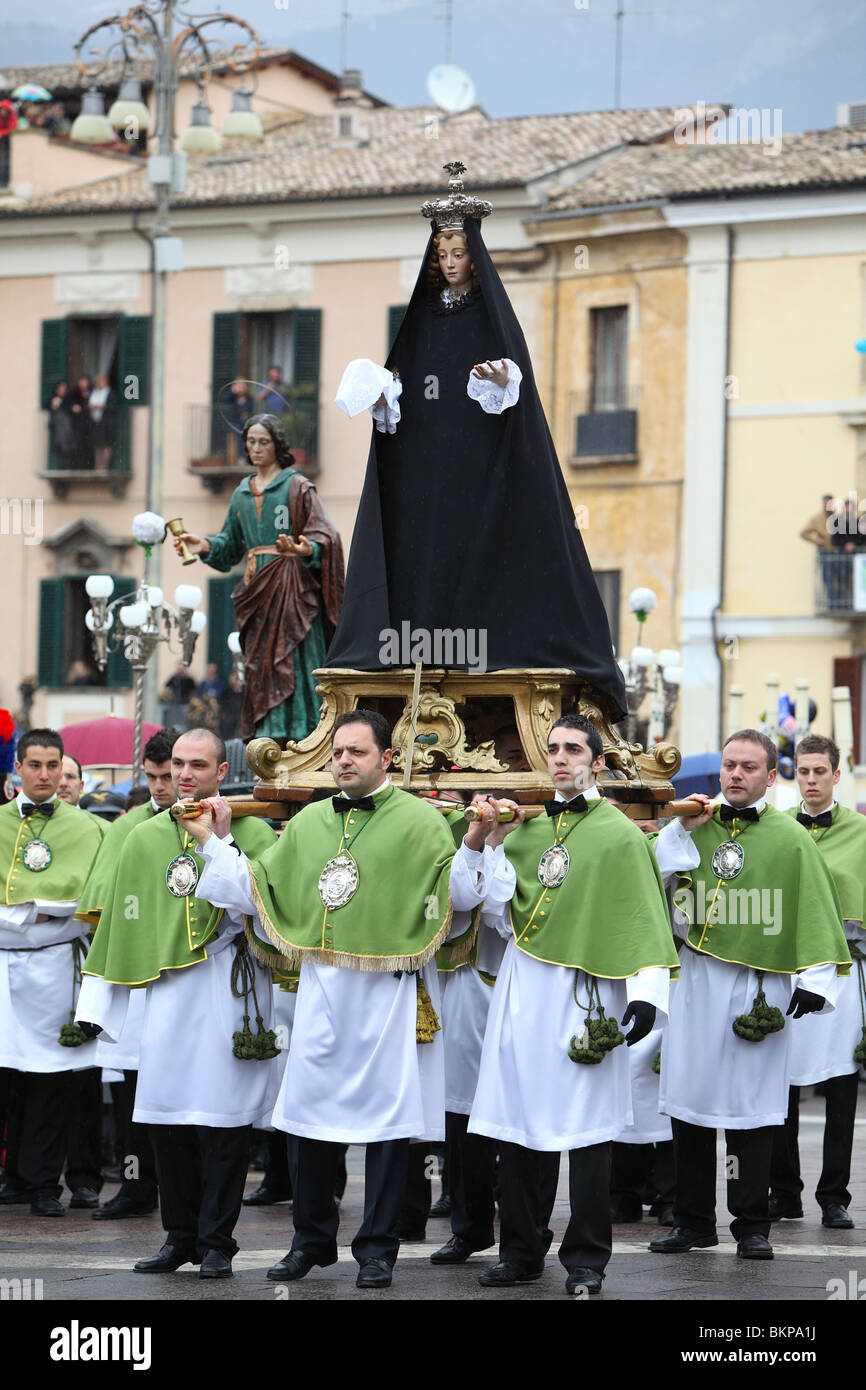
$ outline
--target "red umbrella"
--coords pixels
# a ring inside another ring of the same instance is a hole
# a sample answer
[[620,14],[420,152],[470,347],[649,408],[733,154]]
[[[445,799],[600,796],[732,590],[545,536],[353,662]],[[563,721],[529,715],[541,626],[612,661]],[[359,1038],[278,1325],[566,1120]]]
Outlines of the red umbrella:
[[[60,730],[65,750],[76,758],[84,766],[133,765],[134,723],[131,719],[109,716],[103,718],[80,722]],[[161,726],[153,723],[142,723],[142,747],[152,735],[158,732]]]

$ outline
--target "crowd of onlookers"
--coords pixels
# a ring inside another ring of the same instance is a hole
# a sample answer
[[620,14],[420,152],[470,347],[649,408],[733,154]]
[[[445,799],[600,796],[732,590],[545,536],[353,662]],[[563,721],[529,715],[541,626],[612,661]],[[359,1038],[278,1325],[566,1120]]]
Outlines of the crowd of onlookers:
[[165,684],[161,693],[164,722],[179,727],[203,727],[211,729],[226,741],[239,737],[241,711],[243,702],[243,688],[237,672],[233,670],[225,681],[220,675],[217,663],[212,662],[207,665],[205,678],[197,683],[183,664],[179,663],[175,671]]
[[72,387],[64,380],[57,382],[50,404],[49,423],[51,452],[57,466],[63,469],[106,471],[110,469],[116,440],[117,398],[106,374],[100,373],[93,378],[87,375],[80,376]]

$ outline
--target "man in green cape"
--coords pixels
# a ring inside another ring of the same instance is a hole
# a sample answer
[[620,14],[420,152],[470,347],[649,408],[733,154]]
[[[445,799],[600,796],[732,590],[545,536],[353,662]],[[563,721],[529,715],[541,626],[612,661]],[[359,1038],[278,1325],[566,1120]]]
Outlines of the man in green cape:
[[73,914],[102,837],[94,818],[56,798],[62,772],[63,744],[55,730],[35,729],[20,738],[15,766],[22,783],[17,798],[0,808],[0,870],[3,888],[0,918],[0,1066],[19,1073],[18,1152],[18,1185],[0,1199],[13,1202],[30,1199],[32,1214],[61,1217],[65,1210],[59,1201],[61,1176],[74,1104],[75,1073],[93,1066],[92,1051],[79,1031],[71,1027],[86,936]]
[[825,1227],[850,1230],[855,1225],[848,1212],[850,1174],[859,1078],[858,1060],[866,1054],[866,1018],[863,975],[864,911],[866,904],[866,818],[834,800],[834,790],[840,779],[840,750],[831,738],[809,733],[796,747],[795,767],[802,803],[786,812],[806,828],[831,875],[838,892],[849,948],[857,968],[841,982],[834,1013],[809,1015],[793,1024],[790,1098],[784,1128],[775,1130],[771,1175],[770,1220],[803,1216],[798,1140],[800,1086],[822,1083],[826,1106],[822,1170],[815,1193]]
[[[655,1025],[657,1010],[667,1011],[670,974],[678,966],[661,884],[650,845],[637,827],[600,794],[595,779],[604,766],[603,741],[592,723],[582,715],[566,715],[552,725],[548,739],[548,765],[556,796],[545,804],[546,814],[527,821],[516,807],[514,821],[489,824],[483,872],[486,897],[483,915],[508,942],[491,1003],[469,1131],[500,1141],[500,1262],[480,1276],[485,1287],[503,1287],[540,1279],[552,1235],[549,1226],[560,1152],[569,1151],[570,1219],[558,1255],[567,1272],[566,1292],[599,1293],[611,1252],[610,1187],[611,1141],[632,1118],[630,1074],[624,1041],[632,1045]],[[617,1027],[632,1023],[626,1038]]]
[[[391,1232],[403,1206],[410,1138],[444,1138],[443,1047],[435,1013],[439,992],[434,956],[451,931],[453,837],[437,811],[390,783],[390,728],[381,713],[358,709],[339,716],[334,725],[331,768],[340,796],[308,805],[290,821],[274,848],[245,866],[219,834],[227,828],[219,805],[213,834],[206,818],[189,826],[209,864],[201,884],[212,900],[245,912],[255,909],[264,943],[253,943],[260,954],[301,970],[292,1044],[272,1123],[294,1137],[292,1168],[294,1238],[291,1251],[268,1273],[274,1280],[294,1280],[337,1260],[338,1211],[333,1201],[336,1168],[345,1143],[366,1144],[364,1221],[352,1244],[361,1288],[388,1287],[399,1244]],[[456,910],[473,909],[482,898],[471,882],[464,896],[452,900]]]
[[[133,828],[121,850],[112,898],[102,912],[86,967],[78,1016],[112,1040],[121,1036],[131,989],[147,989],[133,1120],[148,1125],[155,1154],[165,1243],[159,1253],[134,1265],[140,1273],[169,1273],[187,1262],[201,1263],[201,1278],[228,1278],[237,1244],[232,1235],[241,1209],[252,1125],[268,1123],[277,1087],[270,973],[252,959],[245,943],[243,917],[214,906],[199,887],[201,865],[187,828],[167,815],[157,815]],[[228,770],[223,742],[208,729],[196,729],[179,736],[171,752],[174,788],[184,802],[215,795]],[[254,856],[263,853],[276,837],[264,821],[252,816],[239,820],[233,830],[236,845]]]
[[817,849],[799,825],[767,803],[766,794],[776,777],[776,747],[766,735],[748,728],[730,735],[723,746],[720,779],[724,804],[714,807],[702,796],[703,813],[674,820],[659,834],[654,846],[664,881],[677,879],[675,929],[686,941],[662,1054],[659,1105],[672,1118],[677,1185],[672,1233],[649,1244],[653,1252],[673,1254],[718,1244],[715,1219],[716,1129],[725,1128],[729,1157],[728,1204],[739,1258],[770,1260],[768,1193],[774,1127],[782,1124],[787,1111],[791,1031],[784,1012],[797,1018],[835,1004],[839,976],[851,968],[835,887]]
[[[97,1039],[94,1059],[99,1067],[122,1072],[124,1079],[112,1087],[121,1158],[121,1185],[114,1197],[92,1212],[94,1220],[111,1220],[146,1214],[155,1209],[157,1202],[157,1181],[153,1152],[146,1126],[133,1123],[132,1119],[138,1070],[140,1037],[146,994],[144,990],[132,992],[124,1027],[116,1044]],[[171,773],[171,752],[178,735],[175,729],[160,729],[144,745],[142,761],[145,782],[150,793],[148,800],[119,817],[106,828],[106,834],[83,891],[76,916],[96,929],[103,908],[113,899],[120,855],[128,836],[135,828],[168,808],[176,799]]]

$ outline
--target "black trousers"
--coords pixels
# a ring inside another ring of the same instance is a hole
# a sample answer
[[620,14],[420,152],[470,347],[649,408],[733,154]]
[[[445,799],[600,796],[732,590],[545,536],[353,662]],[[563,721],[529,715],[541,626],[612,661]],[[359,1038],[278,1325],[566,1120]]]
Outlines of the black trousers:
[[17,1167],[22,1186],[35,1193],[42,1193],[59,1198],[61,1191],[60,1179],[65,1159],[76,1091],[76,1072],[18,1073],[18,1103],[15,1109],[18,1147]]
[[[292,1171],[294,1236],[291,1250],[302,1251],[319,1265],[325,1266],[336,1262],[339,1207],[334,1195],[338,1180],[339,1166],[345,1155],[346,1145],[294,1136],[290,1149],[290,1166]],[[352,1243],[352,1254],[359,1264],[375,1257],[394,1265],[400,1242],[390,1233],[398,1221],[404,1204],[408,1173],[409,1139],[366,1144],[365,1159],[365,1193],[363,1221]]]
[[631,1144],[612,1142],[611,1198],[643,1203],[651,1192],[653,1205],[658,1203],[667,1206],[673,1204],[675,1187],[674,1178],[673,1141],[665,1141],[654,1144]]
[[[500,1257],[501,1261],[538,1267],[543,1261],[553,1239],[549,1224],[554,1204],[560,1155],[530,1150],[515,1144],[501,1142],[499,1163]],[[611,1152],[610,1141],[569,1151],[569,1187],[570,1219],[560,1247],[559,1259],[568,1271],[583,1266],[603,1273],[610,1258],[612,1246],[609,1200]]]
[[446,1133],[445,1148],[451,1200],[451,1230],[475,1250],[484,1250],[494,1243],[494,1201],[496,1141],[484,1136],[467,1132],[469,1116],[446,1111]]
[[[848,1207],[851,1200],[849,1184],[859,1080],[857,1072],[828,1079],[823,1083],[826,1108],[822,1170],[816,1191],[816,1199],[823,1210],[832,1203]],[[798,1199],[803,1189],[798,1148],[800,1087],[791,1086],[789,1096],[789,1105],[785,1124],[775,1130],[771,1166],[771,1192],[776,1196]]]
[[263,1175],[262,1186],[288,1197],[292,1197],[292,1189],[289,1164],[288,1137],[284,1131],[276,1130],[266,1132],[265,1137],[267,1160]]
[[176,1245],[195,1248],[199,1256],[211,1248],[231,1258],[239,1248],[232,1235],[241,1211],[251,1137],[251,1126],[225,1128],[179,1125],[149,1125],[149,1131],[156,1162],[162,1222],[170,1241]]
[[103,1185],[101,1166],[103,1093],[100,1068],[91,1067],[74,1073],[74,1095],[68,1136],[65,1179],[67,1187],[74,1193],[81,1188],[88,1188],[98,1193]]
[[410,1143],[408,1155],[407,1178],[405,1197],[398,1224],[405,1229],[419,1232],[425,1230],[432,1203],[432,1183],[429,1174],[429,1162],[433,1148],[428,1142]]
[[[776,1126],[765,1126],[749,1130],[726,1129],[728,1162],[727,1203],[733,1219],[729,1225],[737,1242],[754,1233],[769,1237],[770,1226],[768,1204],[771,1157]],[[705,1234],[714,1234],[716,1229],[716,1131],[673,1118],[676,1194],[674,1205],[675,1224]]]
[[157,1180],[155,1160],[148,1126],[132,1121],[138,1072],[133,1070],[124,1070],[124,1081],[112,1085],[121,1175],[121,1192],[132,1201],[144,1203],[153,1201],[157,1195]]

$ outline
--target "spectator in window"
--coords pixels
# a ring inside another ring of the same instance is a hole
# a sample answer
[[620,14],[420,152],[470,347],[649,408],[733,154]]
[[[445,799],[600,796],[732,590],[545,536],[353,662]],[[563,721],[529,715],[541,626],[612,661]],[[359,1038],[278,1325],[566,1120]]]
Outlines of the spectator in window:
[[68,671],[66,684],[69,686],[88,686],[93,685],[94,681],[92,672],[84,660],[79,659],[73,662]]
[[229,427],[229,433],[226,440],[226,461],[231,466],[237,466],[239,451],[241,456],[240,462],[245,462],[243,449],[239,447],[245,425],[253,413],[254,407],[253,398],[244,381],[237,380],[219,394],[219,408],[226,423]]
[[281,367],[272,364],[267,373],[267,384],[257,393],[256,400],[258,404],[258,410],[280,416],[288,411],[289,405],[287,394],[288,388],[282,378]]
[[71,412],[71,400],[67,381],[63,380],[57,383],[50,403],[49,432],[51,452],[59,462],[61,468],[68,469],[73,468],[76,446],[75,426]]
[[226,688],[219,703],[220,725],[220,736],[226,741],[240,736],[240,722],[244,696],[241,681],[236,671],[232,670],[229,676]]
[[83,374],[78,379],[70,395],[70,412],[73,418],[75,447],[74,452],[74,466],[83,470],[91,467],[92,461],[90,432],[91,428],[89,402],[92,391],[92,382],[89,376]]
[[183,663],[179,663],[174,673],[166,682],[161,698],[182,707],[186,705],[193,696],[195,691],[195,683]]
[[219,702],[226,689],[225,683],[220,676],[217,663],[212,662],[207,664],[205,677],[196,688],[196,694],[201,697],[213,697]]
[[115,437],[115,428],[117,404],[116,393],[111,389],[107,375],[101,373],[96,375],[94,386],[87,403],[90,420],[90,433],[95,471],[108,471]]

